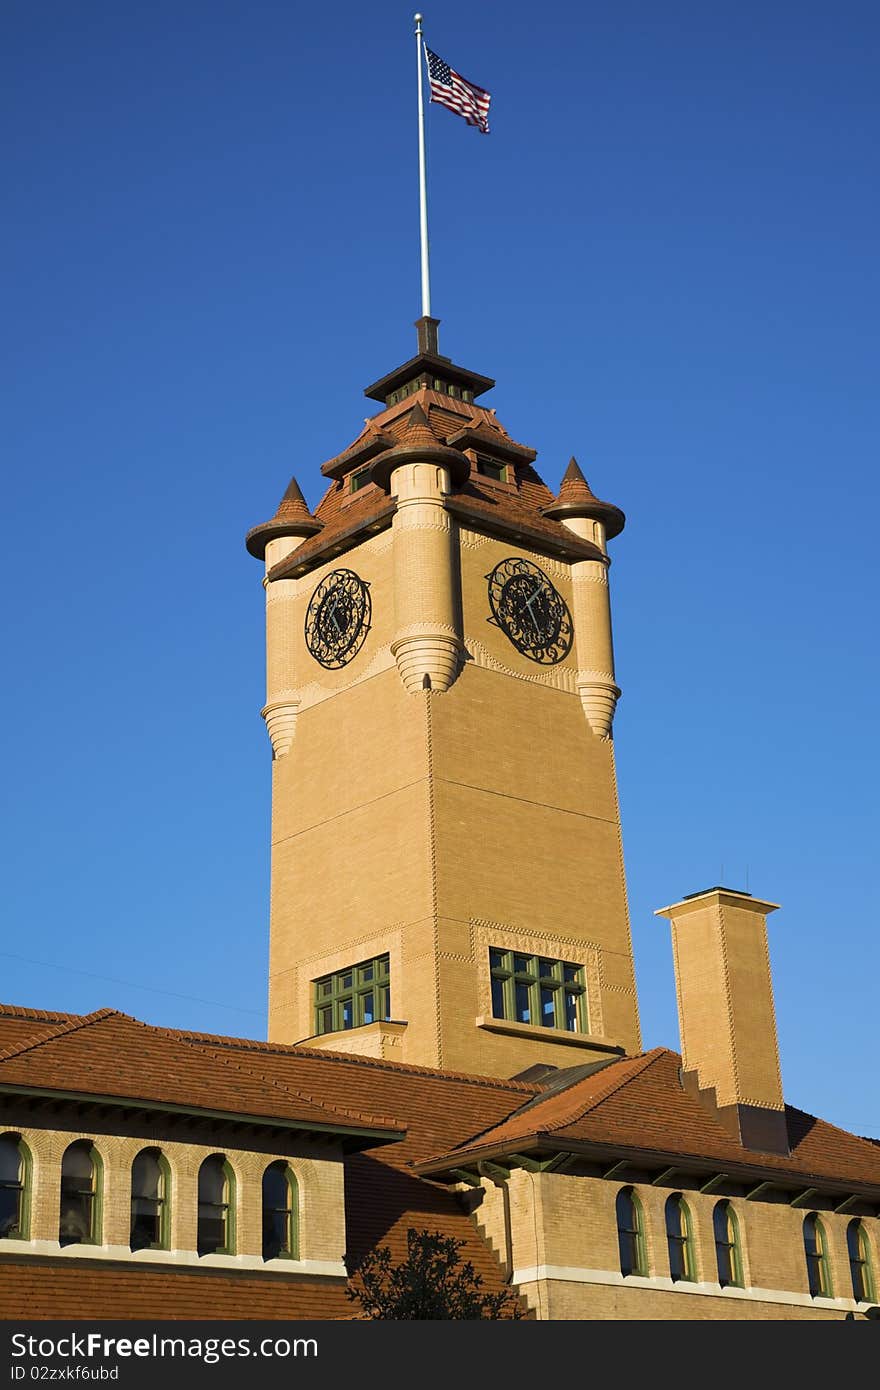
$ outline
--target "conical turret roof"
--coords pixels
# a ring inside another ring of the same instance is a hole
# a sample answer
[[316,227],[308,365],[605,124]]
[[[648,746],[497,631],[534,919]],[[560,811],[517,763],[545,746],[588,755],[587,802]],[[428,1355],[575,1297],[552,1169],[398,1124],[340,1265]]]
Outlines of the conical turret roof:
[[312,536],[322,529],[323,523],[310,512],[296,478],[292,477],[275,514],[270,520],[252,528],[246,535],[246,549],[255,557],[263,559],[268,541],[285,536]]
[[432,428],[421,404],[417,402],[402,425],[395,445],[378,456],[371,465],[371,478],[387,491],[393,469],[408,461],[435,462],[448,469],[454,484],[461,484],[470,475],[470,461],[458,450],[450,448],[437,437]]
[[615,537],[623,530],[625,523],[624,513],[617,507],[596,497],[592,491],[576,459],[572,456],[562,480],[558,496],[551,504],[542,508],[543,515],[558,520],[577,517],[595,518],[604,522],[608,539]]

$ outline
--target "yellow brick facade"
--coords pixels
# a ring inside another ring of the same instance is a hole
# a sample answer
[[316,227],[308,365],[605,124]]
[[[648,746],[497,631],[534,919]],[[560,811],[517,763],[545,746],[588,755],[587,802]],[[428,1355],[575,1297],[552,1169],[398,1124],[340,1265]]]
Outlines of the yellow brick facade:
[[[802,1227],[809,1209],[793,1208],[787,1201],[747,1200],[744,1195],[723,1196],[644,1182],[632,1184],[642,1206],[648,1272],[645,1277],[621,1275],[615,1201],[623,1183],[575,1173],[531,1172],[514,1168],[506,1184],[485,1179],[479,1192],[460,1188],[476,1223],[539,1319],[785,1320],[863,1318],[868,1305],[854,1300],[847,1247],[847,1227],[854,1213],[818,1212],[826,1235],[833,1298],[810,1297]],[[696,1267],[694,1283],[671,1281],[665,1222],[666,1200],[682,1193],[690,1213]],[[743,1272],[743,1288],[722,1288],[719,1283],[712,1217],[718,1200],[729,1200],[737,1216]],[[859,1215],[869,1243],[872,1271],[876,1281],[880,1251],[880,1219],[871,1215]],[[504,1202],[508,1201],[509,1217],[505,1223]]]
[[[346,1247],[342,1148],[290,1138],[286,1147],[255,1149],[242,1147],[231,1132],[216,1131],[211,1143],[170,1139],[159,1130],[126,1135],[104,1130],[52,1129],[23,1125],[11,1132],[23,1139],[30,1157],[30,1178],[27,1196],[28,1240],[0,1239],[0,1253],[62,1254],[66,1258],[106,1256],[115,1259],[234,1268],[278,1269],[344,1279],[343,1257]],[[168,1250],[130,1250],[131,1170],[135,1157],[145,1148],[159,1148],[167,1164],[170,1177],[169,1208],[170,1224]],[[98,1155],[96,1243],[59,1247],[59,1211],[62,1156],[70,1144],[78,1140],[89,1140]],[[234,1177],[233,1220],[235,1249],[230,1255],[197,1255],[198,1174],[204,1159],[218,1153],[224,1156]],[[262,1260],[262,1176],[268,1166],[280,1160],[287,1162],[296,1183],[297,1259]]]

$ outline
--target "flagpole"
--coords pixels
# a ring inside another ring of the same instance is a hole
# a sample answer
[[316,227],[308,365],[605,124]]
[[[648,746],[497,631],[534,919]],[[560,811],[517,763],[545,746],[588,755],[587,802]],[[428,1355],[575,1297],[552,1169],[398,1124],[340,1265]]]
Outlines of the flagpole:
[[431,316],[427,206],[424,105],[423,94],[423,63],[422,58],[423,44],[421,23],[423,16],[417,12],[414,16],[417,53],[418,87],[419,172],[420,192],[420,233],[422,317]]

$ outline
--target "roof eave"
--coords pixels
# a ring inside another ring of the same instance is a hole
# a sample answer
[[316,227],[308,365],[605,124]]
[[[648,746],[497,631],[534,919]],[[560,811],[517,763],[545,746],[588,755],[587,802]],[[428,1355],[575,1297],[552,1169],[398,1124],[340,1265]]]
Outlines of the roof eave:
[[733,1179],[765,1182],[784,1190],[802,1190],[807,1183],[817,1185],[818,1190],[834,1195],[855,1194],[871,1203],[880,1203],[880,1185],[830,1177],[805,1170],[767,1168],[758,1161],[753,1164],[707,1156],[689,1155],[673,1150],[667,1151],[573,1139],[543,1131],[521,1139],[462,1151],[414,1165],[413,1170],[418,1176],[440,1181],[455,1182],[454,1172],[471,1169],[481,1162],[491,1162],[536,1153],[547,1155],[566,1153],[600,1161],[626,1161],[636,1166],[659,1169],[673,1167],[678,1171],[695,1175],[722,1171]]
[[311,1133],[340,1138],[345,1148],[350,1150],[375,1147],[380,1144],[402,1141],[406,1134],[406,1129],[393,1130],[383,1127],[340,1124],[267,1115],[263,1116],[160,1101],[131,1096],[124,1097],[58,1088],[47,1088],[0,1082],[0,1095],[19,1096],[30,1099],[55,1101],[62,1100],[81,1105],[94,1105],[178,1116],[200,1120],[221,1121],[236,1125]]
[[298,578],[357,545],[363,539],[390,527],[396,508],[396,501],[387,501],[382,508],[359,520],[343,531],[329,536],[325,544],[303,557],[300,549],[295,550],[289,557],[275,565],[268,573],[267,578],[270,583],[281,579]]
[[412,380],[416,376],[423,373],[471,390],[475,398],[495,387],[495,380],[458,366],[447,358],[430,354],[418,354],[399,367],[366,388],[364,394],[367,398],[379,401],[384,404],[393,391]]
[[514,521],[501,517],[497,519],[487,515],[479,506],[469,506],[469,498],[453,494],[445,498],[445,507],[459,519],[464,521],[476,531],[501,536],[506,540],[523,541],[540,553],[548,556],[574,560],[595,559],[607,564],[607,559],[596,545],[579,538],[573,533],[554,536],[524,522]]
[[494,430],[491,436],[485,427],[466,426],[460,430],[448,436],[446,442],[451,447],[459,449],[471,448],[478,452],[482,450],[514,464],[524,465],[533,463],[537,457],[537,451],[529,447],[518,443],[498,433],[496,439]]

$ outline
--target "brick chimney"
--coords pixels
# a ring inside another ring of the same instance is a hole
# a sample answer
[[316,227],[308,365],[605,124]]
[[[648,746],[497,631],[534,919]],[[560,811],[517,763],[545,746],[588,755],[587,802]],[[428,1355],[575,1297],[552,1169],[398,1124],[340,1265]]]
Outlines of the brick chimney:
[[765,917],[779,906],[721,886],[686,896],[683,900],[655,912],[671,921],[677,998],[683,1062],[683,1084],[716,1109],[718,1117],[746,1148],[782,1154],[789,1151],[781,1080]]

